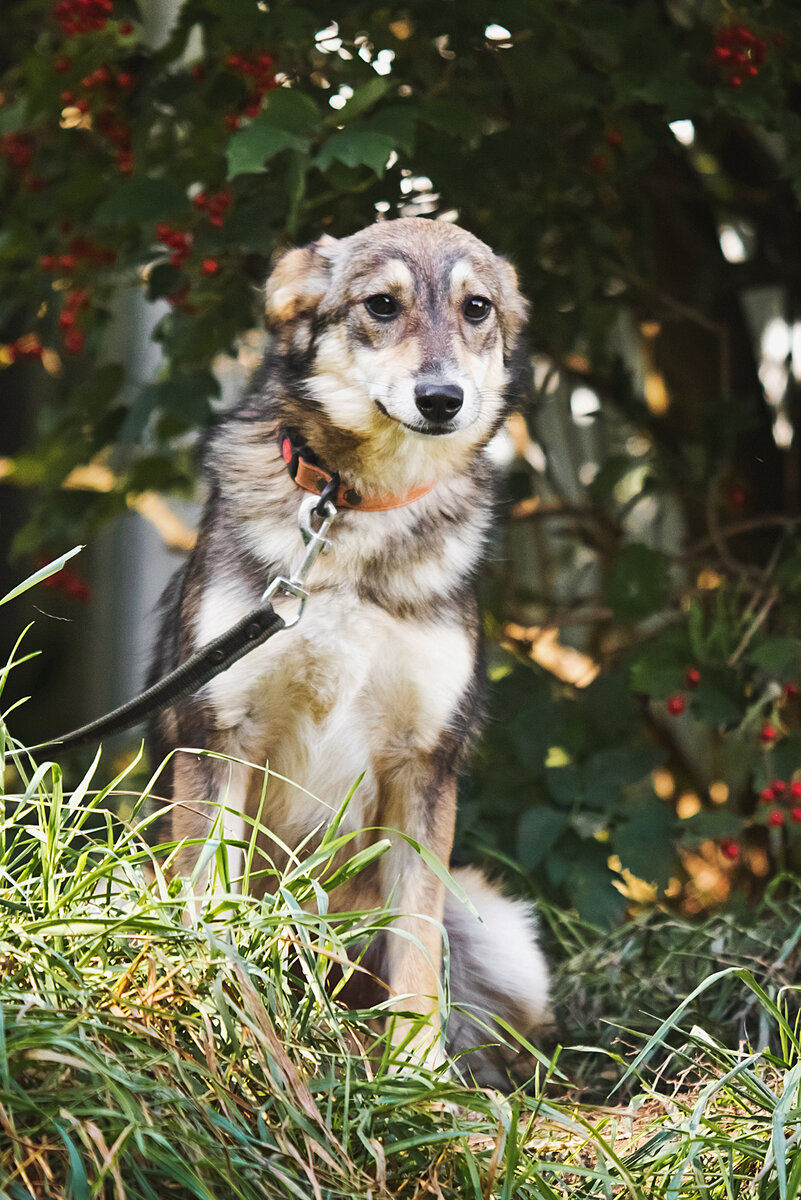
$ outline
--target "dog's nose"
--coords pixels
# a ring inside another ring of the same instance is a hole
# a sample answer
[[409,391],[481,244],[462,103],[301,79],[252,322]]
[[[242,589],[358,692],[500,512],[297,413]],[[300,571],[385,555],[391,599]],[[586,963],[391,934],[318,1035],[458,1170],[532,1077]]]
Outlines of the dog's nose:
[[428,420],[436,423],[443,424],[451,420],[462,407],[464,399],[463,389],[457,385],[437,383],[421,383],[415,387],[415,403],[421,414]]

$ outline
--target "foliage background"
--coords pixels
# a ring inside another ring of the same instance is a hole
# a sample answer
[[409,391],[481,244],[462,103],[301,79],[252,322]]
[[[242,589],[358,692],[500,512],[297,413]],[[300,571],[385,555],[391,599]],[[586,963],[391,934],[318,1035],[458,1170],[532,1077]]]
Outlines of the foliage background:
[[[224,363],[243,351],[237,337],[259,325],[259,289],[274,248],[403,213],[457,220],[514,260],[532,304],[533,387],[525,418],[512,422],[505,444],[508,484],[503,536],[483,584],[494,684],[493,719],[463,796],[459,851],[505,864],[526,885],[607,922],[656,896],[695,911],[728,895],[754,896],[777,867],[801,865],[801,802],[791,786],[801,778],[799,464],[794,438],[800,410],[799,240],[801,15],[793,0],[732,5],[710,0],[435,2],[391,6],[327,5],[185,0],[160,40],[161,7],[100,0],[17,0],[6,12],[0,114],[0,344],[6,421],[5,496],[36,496],[13,546],[19,556],[58,553],[153,493],[192,494],[196,439],[220,406]],[[131,293],[163,307],[154,331],[162,365],[143,383],[112,350],[111,326]],[[69,605],[81,598],[81,578],[62,573]]]

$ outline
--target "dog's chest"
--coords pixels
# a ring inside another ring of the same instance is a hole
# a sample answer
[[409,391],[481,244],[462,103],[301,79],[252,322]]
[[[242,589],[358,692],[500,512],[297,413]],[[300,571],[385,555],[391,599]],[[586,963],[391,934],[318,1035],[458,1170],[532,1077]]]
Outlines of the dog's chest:
[[[398,619],[342,590],[313,593],[298,626],[283,631],[214,680],[207,689],[217,727],[234,733],[245,757],[268,757],[271,770],[285,776],[327,804],[337,806],[359,775],[367,771],[357,808],[369,817],[379,772],[398,774],[433,751],[455,713],[473,674],[473,651],[471,634],[460,624]],[[215,585],[205,595],[198,625],[198,643],[209,641],[245,613],[253,600],[234,584]]]

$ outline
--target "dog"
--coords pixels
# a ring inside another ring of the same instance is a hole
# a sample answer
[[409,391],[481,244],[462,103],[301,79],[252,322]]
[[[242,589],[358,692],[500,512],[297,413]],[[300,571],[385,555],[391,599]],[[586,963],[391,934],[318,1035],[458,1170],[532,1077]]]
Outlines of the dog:
[[[304,617],[161,716],[150,733],[155,762],[181,747],[201,748],[227,758],[181,752],[172,756],[172,831],[180,874],[190,875],[221,804],[228,810],[227,837],[246,841],[257,819],[264,856],[280,866],[287,858],[278,847],[315,846],[322,827],[364,770],[341,827],[362,830],[349,852],[389,835],[390,849],[330,895],[331,911],[353,911],[387,903],[398,916],[373,959],[399,1013],[393,1036],[436,1063],[441,1060],[438,997],[446,931],[453,1010],[445,1040],[450,1055],[493,1040],[486,1031],[492,1014],[526,1034],[549,1022],[548,971],[528,905],[506,899],[474,868],[454,872],[482,920],[458,901],[405,839],[384,830],[400,830],[449,866],[454,834],[457,780],[482,715],[485,676],[474,582],[493,522],[496,483],[486,451],[526,375],[524,332],[527,310],[512,266],[469,232],[447,222],[407,218],[380,222],[341,240],[327,236],[281,256],[266,285],[267,353],[244,400],[213,429],[206,452],[209,493],[195,549],[167,592],[152,676],[158,679],[248,613],[275,575],[288,576],[303,554],[297,519],[304,488],[332,501],[338,512],[328,535],[331,547],[313,565]],[[497,1084],[504,1076],[507,1052],[489,1047],[469,1060],[477,1081]],[[245,764],[270,764],[265,793],[264,773]]]

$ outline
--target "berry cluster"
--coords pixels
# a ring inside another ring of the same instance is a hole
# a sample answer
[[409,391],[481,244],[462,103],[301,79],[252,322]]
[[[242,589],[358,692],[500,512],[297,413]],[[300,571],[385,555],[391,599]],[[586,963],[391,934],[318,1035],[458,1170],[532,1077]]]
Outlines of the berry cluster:
[[[95,100],[101,105],[94,118],[94,128],[101,137],[105,137],[113,150],[117,167],[122,174],[131,174],[133,170],[133,157],[131,149],[131,127],[117,118],[117,108],[119,93],[129,91],[135,86],[136,80],[133,74],[127,71],[114,72],[108,65],[101,65],[80,80],[80,86],[85,94],[80,95],[70,88],[61,91],[61,102],[65,105],[72,106],[82,113],[88,113],[92,108],[98,109]],[[67,64],[66,71],[72,66],[69,59],[58,60]]]
[[738,25],[721,28],[717,31],[713,54],[715,59],[726,72],[726,81],[728,86],[734,88],[740,87],[746,79],[756,77],[765,59],[768,44],[745,25]]
[[[250,118],[257,116],[266,92],[277,87],[273,70],[274,60],[271,55],[264,53],[252,58],[245,55],[233,52],[228,54],[225,59],[226,68],[236,74],[252,79],[253,84],[245,99],[243,110],[244,115]],[[228,114],[229,117],[234,117],[238,114]]]
[[[769,785],[760,792],[759,798],[762,803],[769,804],[783,804],[789,807],[790,820],[796,824],[801,824],[801,781],[794,781],[790,782],[780,779],[774,779]],[[779,827],[785,824],[786,814],[782,808],[776,808],[769,814],[768,823],[771,827]]]
[[176,228],[165,222],[160,222],[156,227],[156,236],[157,240],[167,246],[171,250],[170,263],[175,267],[181,269],[186,263],[190,255],[192,235]]
[[90,307],[90,299],[88,291],[82,288],[76,288],[69,291],[66,296],[64,306],[59,318],[59,327],[62,333],[64,347],[67,352],[73,354],[78,354],[83,351],[85,343],[85,332],[78,326],[79,314]]
[[83,237],[76,237],[70,241],[67,253],[59,255],[44,255],[39,260],[40,269],[47,273],[57,274],[62,272],[71,276],[82,265],[97,267],[107,266],[116,262],[117,255],[115,251],[98,245]]
[[193,203],[196,209],[207,214],[209,223],[218,228],[222,226],[233,201],[233,193],[227,188],[214,193],[201,192],[193,198]]
[[103,30],[111,16],[113,7],[112,0],[60,0],[54,10],[54,16],[65,36],[84,34]]

